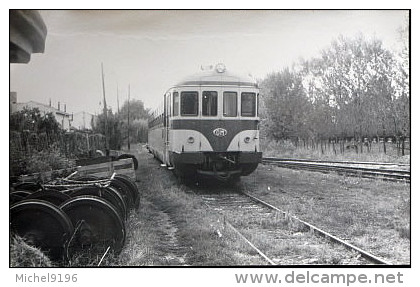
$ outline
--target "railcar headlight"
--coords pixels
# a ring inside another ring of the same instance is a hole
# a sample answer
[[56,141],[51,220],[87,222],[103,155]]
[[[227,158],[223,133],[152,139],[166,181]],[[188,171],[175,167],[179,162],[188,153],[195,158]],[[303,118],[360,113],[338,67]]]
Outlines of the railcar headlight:
[[245,143],[249,143],[251,139],[250,137],[245,137],[244,140]]
[[226,70],[226,66],[222,63],[218,63],[215,68],[218,73],[224,73]]
[[195,140],[194,137],[190,136],[187,141],[188,143],[193,144]]

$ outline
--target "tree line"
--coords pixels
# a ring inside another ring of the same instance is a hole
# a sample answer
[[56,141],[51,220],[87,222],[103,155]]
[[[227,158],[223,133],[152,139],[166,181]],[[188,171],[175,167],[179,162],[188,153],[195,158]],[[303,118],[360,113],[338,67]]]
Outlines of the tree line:
[[350,138],[354,141],[357,149],[363,151],[363,144],[368,146],[375,139],[391,137],[398,143],[402,144],[402,154],[404,154],[404,140],[410,137],[410,104],[408,34],[408,28],[400,30],[403,46],[397,53],[386,49],[379,39],[366,40],[362,35],[352,38],[339,37],[333,41],[329,47],[321,51],[320,56],[308,60],[302,59],[291,68],[286,68],[279,72],[270,74],[260,82],[262,98],[262,131],[271,139],[277,141],[287,139],[294,141],[317,142],[342,142]]

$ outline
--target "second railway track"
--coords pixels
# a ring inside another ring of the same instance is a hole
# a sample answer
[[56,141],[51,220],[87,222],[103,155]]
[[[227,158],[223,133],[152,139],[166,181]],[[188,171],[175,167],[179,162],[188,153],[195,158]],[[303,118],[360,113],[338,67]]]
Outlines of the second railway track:
[[335,172],[352,176],[356,176],[368,178],[382,179],[384,180],[395,181],[410,182],[411,177],[409,167],[409,165],[400,164],[384,163],[362,162],[348,162],[326,161],[286,159],[269,157],[264,157],[261,163],[266,164],[275,165],[280,167],[323,172]]
[[330,234],[311,224],[297,218],[246,192],[223,192],[219,193],[199,193],[206,206],[222,214],[225,225],[232,229],[271,265],[292,265],[323,264],[332,265],[336,264],[351,265],[383,264],[388,265],[390,263],[376,256]]

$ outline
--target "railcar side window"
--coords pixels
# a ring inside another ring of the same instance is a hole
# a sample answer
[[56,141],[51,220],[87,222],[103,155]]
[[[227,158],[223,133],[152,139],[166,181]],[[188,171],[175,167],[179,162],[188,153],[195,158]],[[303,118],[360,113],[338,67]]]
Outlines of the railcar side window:
[[255,117],[256,113],[256,98],[255,93],[253,93],[245,92],[241,94],[241,116],[250,117]]
[[178,92],[174,92],[173,95],[173,116],[178,116],[179,114],[179,96]]
[[217,92],[213,91],[203,91],[202,96],[202,115],[205,116],[217,116],[217,99],[218,95]]
[[198,114],[198,92],[191,92],[187,91],[189,92],[181,92],[181,115],[184,116],[197,116]]
[[260,96],[258,92],[257,97],[257,109],[256,107],[257,111],[256,113],[258,117],[259,115],[259,108]]
[[223,115],[226,117],[236,117],[237,115],[237,93],[235,92],[224,92],[223,95]]

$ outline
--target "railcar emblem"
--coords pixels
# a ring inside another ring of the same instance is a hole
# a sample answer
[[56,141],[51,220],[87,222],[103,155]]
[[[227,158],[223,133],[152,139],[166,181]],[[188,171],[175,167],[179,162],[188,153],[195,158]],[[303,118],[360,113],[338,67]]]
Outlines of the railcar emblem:
[[223,137],[227,135],[227,130],[222,128],[217,128],[213,130],[213,134],[218,137]]

